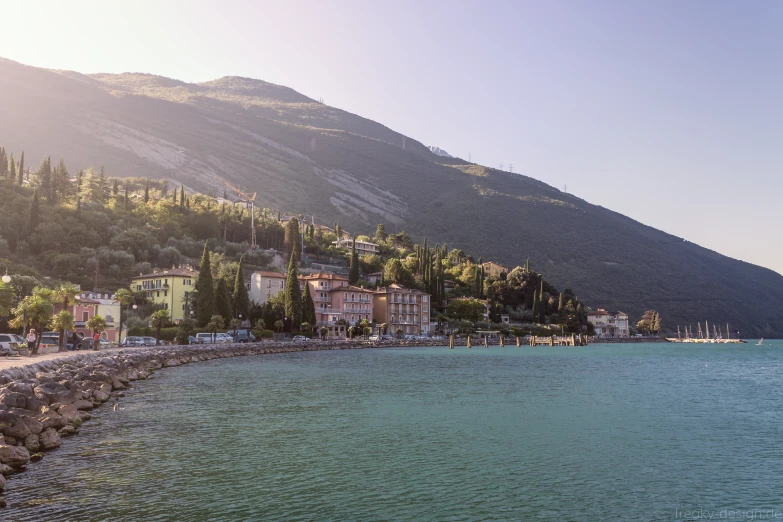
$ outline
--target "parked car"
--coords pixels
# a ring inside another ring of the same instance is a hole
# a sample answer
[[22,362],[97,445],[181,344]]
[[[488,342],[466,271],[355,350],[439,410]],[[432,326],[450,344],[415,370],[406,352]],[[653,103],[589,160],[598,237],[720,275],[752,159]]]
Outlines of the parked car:
[[47,353],[55,351],[59,348],[60,341],[59,334],[44,333],[41,337],[38,348],[39,353]]
[[247,329],[238,329],[236,332],[236,336],[235,338],[233,330],[225,333],[232,339],[232,342],[245,343],[251,342],[255,342],[256,340],[255,336]]
[[218,333],[214,334],[206,332],[196,334],[196,344],[217,344],[228,343],[232,342],[231,337],[223,333]]
[[141,337],[133,336],[128,336],[121,342],[121,346],[127,347],[136,346],[144,346],[144,342]]
[[307,337],[302,335],[298,335],[293,337],[293,341],[298,342],[308,341],[310,339]]
[[381,336],[377,335],[373,335],[369,337],[368,340],[373,341],[377,341],[381,340]]
[[142,342],[141,346],[154,346],[157,344],[156,339],[155,337],[145,336],[141,336]]
[[[18,336],[14,334],[0,334],[0,356],[6,356],[15,354],[19,349],[23,347],[19,340]],[[26,346],[26,343],[23,344]]]

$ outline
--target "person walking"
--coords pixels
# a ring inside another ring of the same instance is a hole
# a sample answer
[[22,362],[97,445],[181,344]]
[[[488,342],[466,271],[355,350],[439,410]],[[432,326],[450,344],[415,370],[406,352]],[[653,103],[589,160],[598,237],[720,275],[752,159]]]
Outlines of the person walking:
[[94,334],[93,339],[93,350],[98,350],[100,345],[100,335],[101,334],[96,331]]

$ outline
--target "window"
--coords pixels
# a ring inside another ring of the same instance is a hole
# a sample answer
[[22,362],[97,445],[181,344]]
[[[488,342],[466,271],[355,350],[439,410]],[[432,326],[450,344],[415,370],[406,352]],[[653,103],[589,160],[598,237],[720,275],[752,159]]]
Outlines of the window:
[[85,322],[87,322],[89,319],[89,312],[85,311],[83,311],[83,317],[82,321]]
[[348,298],[348,294],[346,291],[344,294],[344,300],[347,300]]
[[159,289],[156,293],[156,297],[160,297],[160,292]]
[[284,280],[280,280],[279,287],[281,289],[285,288],[284,287]]
[[164,303],[163,305],[164,309],[166,309],[167,311],[168,307],[168,303]]
[[271,280],[267,280],[267,288],[271,288]]
[[185,306],[184,303],[182,306],[182,310],[185,311]]
[[167,290],[164,290],[164,297],[167,297]]
[[142,290],[142,286],[141,285],[137,285],[137,291],[141,291]]
[[107,322],[108,323],[113,323],[114,321],[113,316],[109,315],[108,314],[105,318],[105,319]]
[[167,287],[168,283],[168,279],[165,279],[164,281],[164,285],[166,285]]

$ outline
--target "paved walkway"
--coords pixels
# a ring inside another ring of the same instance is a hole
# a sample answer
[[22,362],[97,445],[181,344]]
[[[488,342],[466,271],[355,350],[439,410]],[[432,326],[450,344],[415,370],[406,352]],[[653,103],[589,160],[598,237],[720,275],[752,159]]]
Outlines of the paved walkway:
[[[20,367],[44,361],[53,360],[80,354],[107,354],[116,353],[121,348],[115,347],[110,348],[104,348],[98,351],[87,350],[77,351],[68,351],[44,354],[40,354],[33,356],[26,356],[0,357],[0,371],[9,368]],[[131,347],[122,349],[125,351],[143,347]]]

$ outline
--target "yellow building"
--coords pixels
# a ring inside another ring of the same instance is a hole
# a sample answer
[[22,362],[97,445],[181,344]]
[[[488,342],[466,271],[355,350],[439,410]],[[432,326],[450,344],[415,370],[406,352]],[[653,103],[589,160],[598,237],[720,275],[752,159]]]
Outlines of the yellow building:
[[167,269],[155,269],[152,273],[140,275],[132,279],[131,290],[135,292],[145,292],[151,302],[162,305],[164,309],[168,310],[172,321],[178,321],[192,315],[189,305],[189,295],[194,290],[198,272],[188,265],[175,268]]

